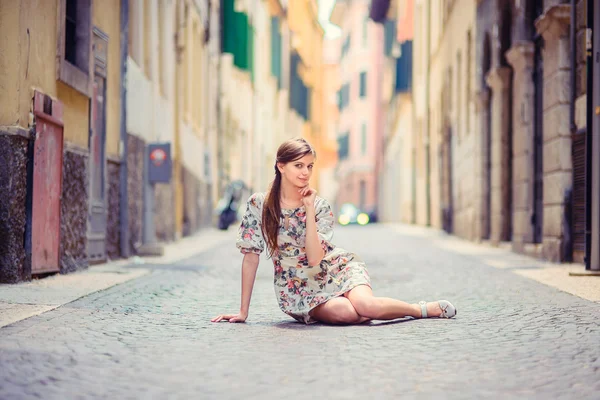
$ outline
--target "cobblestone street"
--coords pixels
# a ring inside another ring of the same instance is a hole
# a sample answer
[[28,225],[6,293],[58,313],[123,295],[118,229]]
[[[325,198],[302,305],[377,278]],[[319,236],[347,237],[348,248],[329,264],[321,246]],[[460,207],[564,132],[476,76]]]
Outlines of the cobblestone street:
[[399,230],[387,225],[336,228],[335,244],[359,253],[368,264],[375,294],[410,301],[448,299],[460,310],[455,320],[407,320],[342,327],[298,324],[279,310],[273,293],[271,261],[262,257],[247,324],[211,323],[209,318],[239,309],[241,256],[232,241],[173,265],[135,265],[128,268],[151,268],[152,273],[28,319],[0,329],[0,399],[131,398],[180,399],[265,399],[438,398],[540,398],[593,399],[600,393],[600,309],[599,305],[515,274],[511,268],[499,268],[482,263],[479,257],[453,251],[452,239],[442,235]]

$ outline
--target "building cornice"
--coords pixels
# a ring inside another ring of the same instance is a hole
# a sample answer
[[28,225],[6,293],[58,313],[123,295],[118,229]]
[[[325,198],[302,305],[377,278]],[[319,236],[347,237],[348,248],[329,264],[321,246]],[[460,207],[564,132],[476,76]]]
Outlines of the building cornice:
[[551,7],[546,10],[543,15],[538,18],[535,22],[535,26],[538,33],[543,36],[546,41],[568,35],[570,23],[570,10],[571,6],[568,4],[560,4]]
[[271,17],[285,17],[286,13],[286,11],[280,0],[266,0],[267,4],[267,8]]
[[337,0],[333,9],[330,16],[330,22],[340,27],[343,25],[343,20],[348,9],[349,4],[349,0]]

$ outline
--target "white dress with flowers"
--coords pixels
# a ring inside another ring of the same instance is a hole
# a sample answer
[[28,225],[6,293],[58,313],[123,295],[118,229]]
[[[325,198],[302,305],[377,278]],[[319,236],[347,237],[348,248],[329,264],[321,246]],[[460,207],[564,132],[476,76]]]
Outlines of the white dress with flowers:
[[[317,322],[309,316],[309,311],[332,298],[340,296],[359,285],[370,285],[370,279],[364,263],[354,254],[335,246],[331,242],[333,234],[334,217],[328,202],[318,196],[315,201],[317,231],[325,254],[319,266],[309,266],[305,250],[306,230],[306,215],[304,207],[282,210],[278,238],[278,249],[273,255],[275,291],[281,311],[306,324]],[[236,244],[242,253],[252,253],[259,254],[266,248],[261,229],[262,211],[265,193],[255,193],[248,199],[246,211],[242,218],[237,238]],[[288,229],[284,227],[285,216],[288,216]]]

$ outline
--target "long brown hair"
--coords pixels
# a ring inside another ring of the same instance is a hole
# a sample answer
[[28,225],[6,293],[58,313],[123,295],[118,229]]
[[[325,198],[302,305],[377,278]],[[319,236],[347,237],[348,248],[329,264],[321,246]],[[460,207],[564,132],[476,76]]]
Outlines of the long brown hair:
[[297,160],[311,153],[316,158],[316,153],[312,146],[303,138],[295,138],[287,141],[280,145],[277,152],[276,162],[274,167],[275,171],[275,178],[271,184],[263,206],[262,221],[262,230],[265,241],[267,245],[269,256],[273,256],[277,249],[277,239],[279,227],[281,211],[280,199],[281,191],[281,182],[282,178],[281,173],[278,168],[278,163],[286,164]]

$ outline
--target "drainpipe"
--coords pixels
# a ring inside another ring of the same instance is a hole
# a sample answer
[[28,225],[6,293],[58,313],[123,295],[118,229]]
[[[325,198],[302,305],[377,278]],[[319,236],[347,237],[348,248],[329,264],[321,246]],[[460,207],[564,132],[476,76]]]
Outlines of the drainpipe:
[[571,49],[570,66],[570,86],[571,84],[570,92],[571,102],[570,100],[569,114],[570,130],[572,135],[576,133],[577,129],[575,121],[575,111],[576,89],[576,4],[575,0],[570,0],[571,9],[570,10],[571,14],[570,19],[570,45]]
[[126,86],[127,68],[128,46],[129,16],[129,0],[120,0],[120,39],[121,57],[120,80],[120,96],[121,100],[120,121],[120,147],[121,151],[120,178],[120,246],[121,257],[128,258],[130,254],[129,237],[128,189],[127,186],[128,169],[127,158],[128,152],[127,129],[126,121],[127,113],[127,93]]
[[[593,153],[592,149],[593,127],[593,100],[594,95],[593,90],[594,84],[597,84],[593,74],[593,48],[591,43],[588,43],[586,60],[587,72],[586,105],[587,109],[586,118],[586,176],[585,180],[586,184],[586,205],[585,210],[586,214],[585,233],[585,256],[584,261],[586,270],[591,270],[592,234],[592,203],[593,199],[592,192],[592,161]],[[591,40],[593,41],[594,13],[594,1],[587,0],[587,25],[588,33],[592,30],[592,36]]]
[[[216,96],[215,100],[216,124],[216,136],[217,178],[217,197],[221,199],[224,176],[223,149],[221,126],[221,62],[221,43],[222,37],[223,21],[220,3],[218,3],[219,10],[218,25],[218,35],[211,36],[211,43],[208,45],[215,47],[216,61]],[[212,41],[216,41],[216,45],[212,45]],[[210,16],[212,23],[212,15]]]
[[[431,70],[430,66],[431,62],[430,56],[431,52],[431,32],[428,28],[427,34],[426,53],[427,51],[426,82],[426,87],[425,91],[426,103],[425,105],[426,109],[426,144],[425,148],[426,170],[426,226],[431,226],[431,180],[430,153],[431,149],[430,118],[430,108],[429,104],[430,98],[430,78]],[[427,9],[427,26],[431,29],[431,4],[428,4]]]
[[[572,139],[577,133],[577,126],[575,120],[576,83],[576,4],[576,0],[570,0],[570,45],[571,49],[570,60],[570,92],[569,115],[569,126]],[[573,244],[573,231],[572,226],[573,214],[573,189],[565,196],[567,221],[565,225],[565,234],[566,260],[572,260]]]

